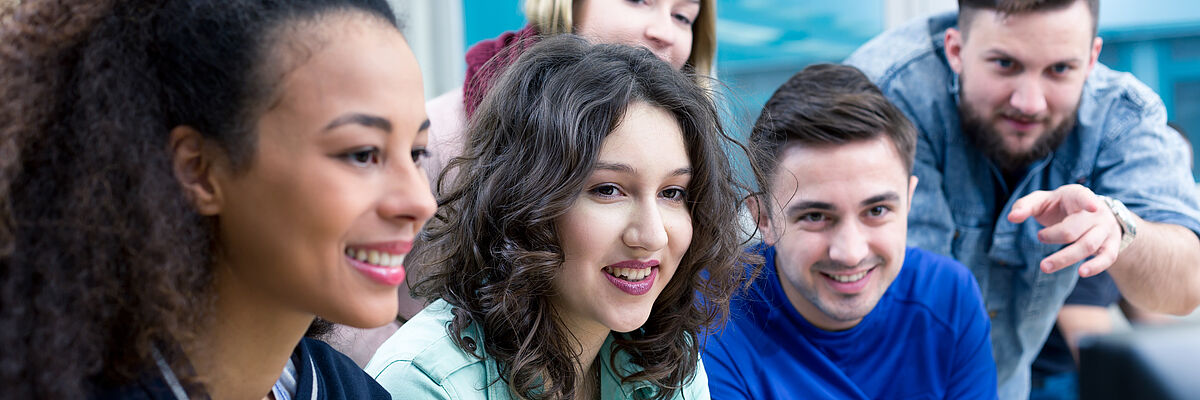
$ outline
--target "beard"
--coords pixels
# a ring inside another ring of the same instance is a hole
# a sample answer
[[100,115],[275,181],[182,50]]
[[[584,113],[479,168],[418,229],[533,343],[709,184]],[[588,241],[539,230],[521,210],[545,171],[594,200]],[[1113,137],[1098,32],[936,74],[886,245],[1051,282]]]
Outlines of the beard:
[[[1074,108],[1058,125],[1048,127],[1028,150],[1023,151],[1007,148],[1002,135],[992,123],[963,98],[959,103],[959,113],[963,132],[968,142],[972,144],[1006,174],[1023,171],[1032,163],[1049,155],[1062,143],[1075,127],[1077,118],[1078,107]],[[1038,120],[1048,124],[1049,118],[1026,115],[1010,108],[993,114],[997,117],[1006,117],[1024,120]]]

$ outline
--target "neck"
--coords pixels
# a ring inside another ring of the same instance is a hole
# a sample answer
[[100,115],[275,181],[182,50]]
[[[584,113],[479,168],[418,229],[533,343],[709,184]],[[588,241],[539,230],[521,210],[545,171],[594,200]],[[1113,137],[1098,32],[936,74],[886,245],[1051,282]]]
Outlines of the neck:
[[579,355],[578,359],[579,363],[577,371],[581,371],[580,375],[576,376],[576,392],[575,399],[579,400],[599,398],[599,391],[598,376],[601,363],[596,362],[599,351],[612,331],[604,326],[593,321],[581,321],[564,318],[566,328],[575,340],[576,349]]
[[261,288],[251,287],[237,277],[229,265],[218,263],[214,270],[216,299],[213,315],[208,326],[202,330],[194,345],[185,350],[196,371],[204,381],[211,398],[232,399],[260,399],[266,397],[286,365],[288,359],[315,317],[285,307],[276,300],[264,295]]

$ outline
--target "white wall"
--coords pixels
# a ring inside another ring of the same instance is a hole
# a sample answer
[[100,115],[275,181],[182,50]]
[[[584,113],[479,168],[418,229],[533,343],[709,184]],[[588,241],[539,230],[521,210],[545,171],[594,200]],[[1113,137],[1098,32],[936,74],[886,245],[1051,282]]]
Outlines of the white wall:
[[461,86],[465,72],[463,68],[464,49],[462,0],[388,0],[397,14],[398,18],[404,27],[404,33],[421,66],[426,98],[431,98],[457,87]]
[[883,0],[884,6],[884,14],[885,30],[901,25],[914,18],[926,16],[930,14],[957,9],[957,0]]

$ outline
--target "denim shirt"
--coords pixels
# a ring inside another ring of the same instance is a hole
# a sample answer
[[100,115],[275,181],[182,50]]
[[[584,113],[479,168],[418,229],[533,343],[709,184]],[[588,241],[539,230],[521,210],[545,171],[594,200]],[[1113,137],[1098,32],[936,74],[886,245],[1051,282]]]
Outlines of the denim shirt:
[[[482,333],[476,324],[471,324],[462,334],[477,346],[471,354],[456,345],[447,328],[453,319],[452,306],[444,300],[438,300],[427,307],[406,323],[381,346],[364,369],[397,399],[482,399],[495,400],[516,398],[501,377],[499,367],[495,360],[487,356]],[[613,338],[610,333],[596,358],[601,364],[600,400],[650,399],[658,393],[658,388],[649,382],[622,382],[613,371],[620,370],[625,377],[642,369],[630,361],[631,357],[623,352],[617,354],[615,365],[610,363]],[[670,399],[677,400],[709,399],[707,375],[702,363],[698,363],[694,377],[683,384]]]
[[952,12],[907,24],[876,37],[852,54],[845,62],[862,70],[914,124],[919,132],[914,173],[919,179],[909,217],[908,244],[953,257],[969,267],[979,283],[992,324],[993,349],[997,364],[1000,399],[1027,398],[1030,387],[1029,369],[1054,324],[1059,309],[1076,282],[1078,264],[1052,274],[1040,272],[1039,261],[1064,246],[1040,243],[1036,233],[1043,227],[1031,218],[1020,224],[1009,223],[1006,218],[1014,201],[1036,190],[1051,190],[1066,184],[1080,184],[1099,194],[1122,200],[1129,209],[1147,221],[1176,224],[1200,233],[1200,211],[1188,162],[1187,143],[1167,125],[1162,99],[1128,73],[1117,73],[1098,63],[1085,82],[1079,106],[1077,127],[1059,147],[1048,156],[1034,162],[1014,187],[1008,187],[998,168],[962,136],[958,108],[958,78],[944,59],[944,30],[956,25],[956,14]]

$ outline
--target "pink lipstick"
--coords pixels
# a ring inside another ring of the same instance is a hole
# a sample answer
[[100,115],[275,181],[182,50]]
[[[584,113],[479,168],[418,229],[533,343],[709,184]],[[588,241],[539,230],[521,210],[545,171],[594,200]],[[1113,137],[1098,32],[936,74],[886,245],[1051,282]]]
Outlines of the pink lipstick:
[[[659,261],[655,260],[644,261],[632,260],[627,260],[606,266],[604,270],[604,274],[611,284],[627,294],[638,296],[648,293],[652,287],[657,276]],[[618,271],[627,271],[632,274],[643,277],[635,282],[617,277]]]
[[359,245],[351,245],[346,248],[344,256],[350,265],[369,279],[383,285],[396,286],[404,282],[406,275],[405,269],[401,263],[404,257],[411,249],[412,241],[393,241]]

